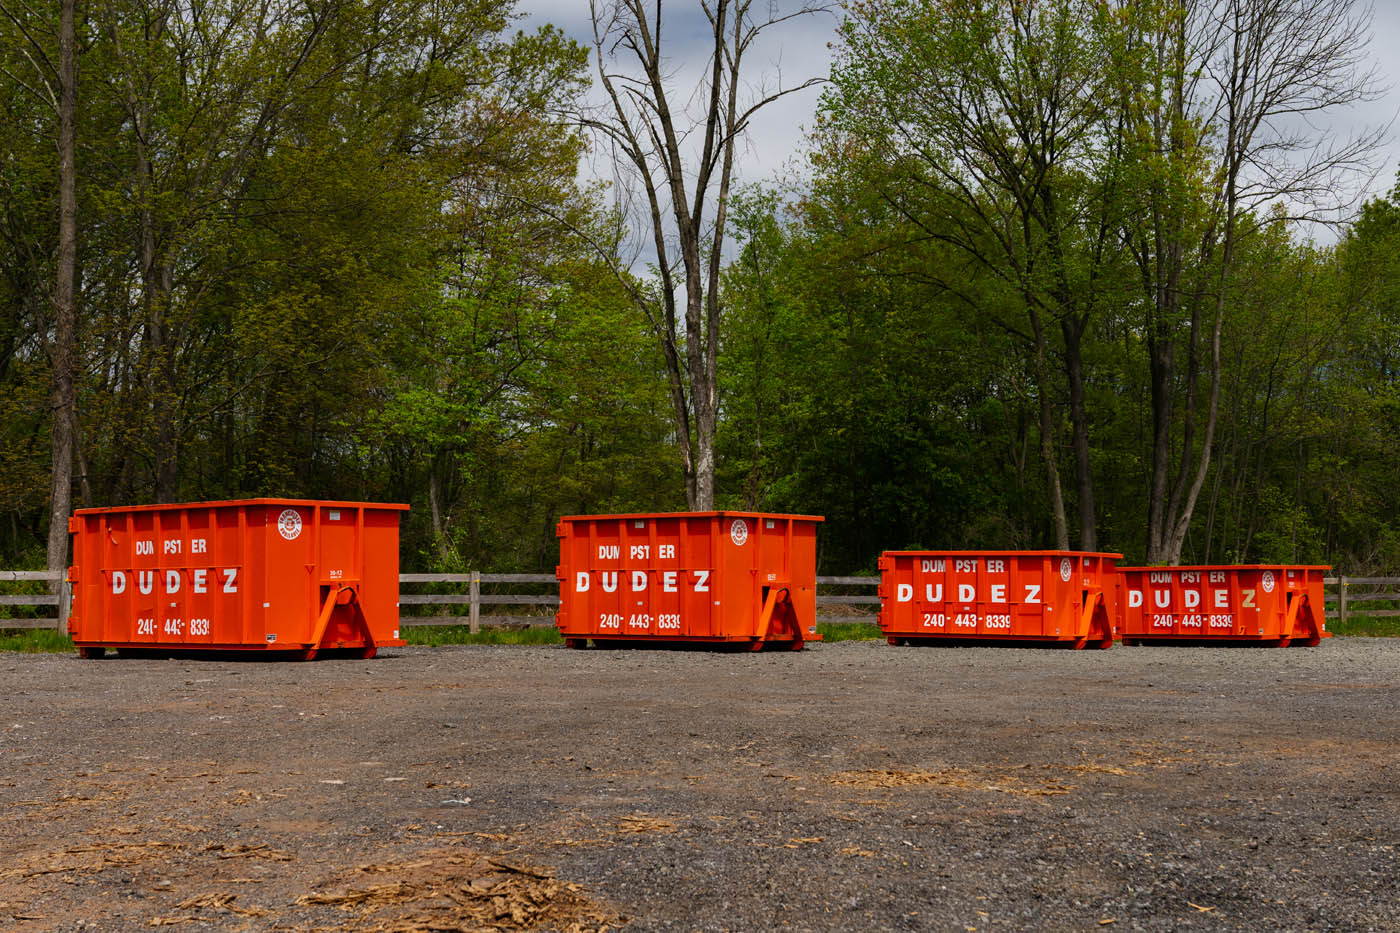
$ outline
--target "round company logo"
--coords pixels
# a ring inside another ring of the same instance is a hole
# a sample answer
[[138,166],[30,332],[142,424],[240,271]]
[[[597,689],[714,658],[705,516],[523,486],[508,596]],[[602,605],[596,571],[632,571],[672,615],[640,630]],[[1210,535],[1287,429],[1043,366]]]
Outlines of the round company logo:
[[1060,565],[1059,572],[1062,580],[1067,582],[1071,579],[1072,573],[1072,563],[1069,558],[1063,558]]
[[1261,583],[1263,590],[1267,593],[1271,593],[1275,587],[1275,578],[1272,572],[1266,571],[1262,574]]
[[277,522],[278,531],[286,540],[294,540],[299,536],[302,530],[302,520],[297,510],[288,508],[284,510],[280,515]]
[[730,532],[731,539],[736,546],[743,546],[747,541],[749,534],[746,522],[742,519],[736,519],[731,523]]

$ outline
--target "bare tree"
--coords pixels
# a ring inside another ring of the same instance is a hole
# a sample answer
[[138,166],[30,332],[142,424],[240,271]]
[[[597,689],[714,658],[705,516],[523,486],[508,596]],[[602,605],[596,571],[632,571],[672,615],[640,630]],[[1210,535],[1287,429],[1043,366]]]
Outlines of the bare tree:
[[[1249,228],[1243,219],[1273,203],[1298,219],[1336,219],[1373,173],[1372,162],[1386,127],[1340,137],[1315,124],[1321,114],[1376,97],[1375,70],[1366,66],[1372,8],[1356,0],[1175,0],[1167,5],[1124,0],[1124,61],[1139,63],[1122,69],[1122,100],[1134,138],[1146,140],[1143,209],[1126,231],[1145,288],[1153,424],[1147,552],[1150,563],[1178,563],[1210,464],[1218,416],[1221,379],[1221,333],[1228,312],[1236,249]],[[1184,374],[1176,353],[1185,350]]]
[[708,26],[708,59],[694,89],[683,97],[670,85],[674,73],[663,42],[662,3],[649,10],[645,0],[590,0],[598,74],[609,111],[582,121],[608,144],[620,172],[636,179],[644,194],[645,224],[655,257],[656,285],[650,290],[634,280],[621,261],[614,267],[659,342],[665,358],[678,447],[685,466],[687,506],[695,510],[715,507],[715,436],[718,412],[717,375],[720,322],[719,282],[736,148],[756,114],[769,103],[820,82],[813,77],[791,86],[760,84],[755,92],[748,89],[746,67],[759,39],[776,26],[828,9],[828,4],[800,2],[784,13],[765,3],[755,12],[753,0],[698,0]]

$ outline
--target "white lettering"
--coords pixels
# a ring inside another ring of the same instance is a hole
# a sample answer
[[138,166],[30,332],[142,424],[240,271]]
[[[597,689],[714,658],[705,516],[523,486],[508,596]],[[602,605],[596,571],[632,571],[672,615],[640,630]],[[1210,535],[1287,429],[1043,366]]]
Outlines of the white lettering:
[[598,552],[598,557],[603,560],[616,559],[620,556],[620,545],[599,545]]
[[649,559],[649,545],[631,545],[629,548],[629,555],[631,559]]
[[153,592],[155,580],[155,571],[138,571],[138,587],[141,593],[149,595]]
[[1214,590],[1214,608],[1229,608],[1228,590]]
[[708,580],[710,575],[710,570],[697,570],[693,571],[696,576],[696,580],[694,588],[694,592],[709,592]]
[[946,569],[946,562],[943,560],[921,560],[921,571],[925,573],[943,573]]
[[964,572],[976,572],[978,561],[974,560],[955,560],[955,572],[963,573]]
[[631,576],[631,586],[632,592],[640,592],[646,590],[648,581],[647,572],[639,570],[633,570]]
[[615,571],[611,572],[604,572],[600,573],[600,577],[602,585],[604,591],[609,593],[616,592],[618,585],[618,572]]
[[989,560],[986,568],[988,572],[997,573],[1005,573],[1005,562],[1000,560]]
[[163,553],[167,555],[174,554],[179,554],[181,551],[181,541],[177,539],[168,539],[163,542]]
[[1244,589],[1242,592],[1243,598],[1242,608],[1255,608],[1255,600],[1256,590],[1252,589]]
[[991,602],[1002,603],[1007,602],[1006,593],[1006,585],[1002,584],[994,584],[990,586],[991,596]]
[[912,601],[913,589],[912,585],[904,583],[897,584],[896,602],[908,602]]
[[1211,571],[1209,574],[1209,582],[1214,583],[1224,583],[1226,575],[1224,571]]
[[1027,583],[1026,590],[1025,602],[1029,604],[1037,604],[1041,603],[1041,585]]
[[930,602],[943,602],[943,585],[941,582],[937,584],[926,584],[926,600]]
[[202,594],[207,592],[207,575],[208,571],[205,569],[197,569],[193,571],[192,580],[193,592]]
[[1199,606],[1200,600],[1200,595],[1199,591],[1193,590],[1188,590],[1184,592],[1184,600],[1186,609],[1193,609]]
[[202,554],[207,553],[206,543],[206,539],[192,539],[191,554]]
[[576,592],[582,593],[588,591],[590,587],[590,577],[587,571],[581,571],[576,573]]
[[228,568],[224,570],[225,579],[222,592],[227,593],[233,593],[237,592],[237,587],[235,583],[237,574],[237,568]]
[[126,588],[126,576],[124,572],[120,571],[113,571],[111,579],[112,595],[118,595],[124,592]]
[[[662,571],[663,592],[673,593],[677,591],[677,571]],[[677,620],[677,628],[680,624]]]
[[1158,583],[1172,583],[1172,574],[1169,572],[1150,572],[1149,577],[1149,582]]
[[1153,592],[1154,598],[1154,604],[1157,608],[1164,609],[1169,608],[1171,601],[1171,595],[1170,591],[1164,590],[1157,590]]
[[153,541],[147,540],[139,540],[135,542],[135,552],[138,556],[143,555],[154,555]]
[[970,584],[959,584],[958,591],[958,598],[959,602],[966,603],[974,601],[976,599],[974,586]]
[[165,590],[167,594],[179,593],[181,577],[179,570],[167,570],[165,577]]
[[[674,559],[675,555],[675,549],[674,545],[666,544],[658,545],[658,555],[660,559]],[[677,628],[679,623],[677,618]]]
[[1128,593],[1128,604],[1129,608],[1134,608],[1141,607],[1143,603],[1143,594],[1141,590],[1130,590]]

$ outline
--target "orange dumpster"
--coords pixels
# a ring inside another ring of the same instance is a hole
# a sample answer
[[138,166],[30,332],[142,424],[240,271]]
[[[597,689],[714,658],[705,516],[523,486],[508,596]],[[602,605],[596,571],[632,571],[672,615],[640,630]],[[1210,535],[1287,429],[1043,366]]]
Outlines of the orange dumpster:
[[596,644],[640,646],[673,643],[745,645],[754,651],[774,643],[796,650],[819,638],[815,630],[815,574],[816,528],[822,517],[744,512],[714,511],[565,517],[559,522],[560,562],[556,574],[560,584],[560,606],[555,624],[569,647],[582,648],[590,639]]
[[224,650],[290,652],[307,661],[327,649],[346,649],[368,659],[381,647],[400,646],[398,618],[398,524],[405,505],[276,499],[79,509],[70,521],[74,560],[68,576],[74,596],[67,628],[82,657],[101,657],[108,647],[123,653]]
[[1125,645],[1145,643],[1178,644],[1254,644],[1268,646],[1315,646],[1331,635],[1325,631],[1323,576],[1331,567],[1294,565],[1236,565],[1228,566],[1150,567],[1120,568],[1119,632]]
[[1114,566],[1119,554],[1060,551],[909,551],[882,553],[878,564],[881,574],[879,624],[890,644],[1014,643],[1104,648],[1112,646],[1115,608]]

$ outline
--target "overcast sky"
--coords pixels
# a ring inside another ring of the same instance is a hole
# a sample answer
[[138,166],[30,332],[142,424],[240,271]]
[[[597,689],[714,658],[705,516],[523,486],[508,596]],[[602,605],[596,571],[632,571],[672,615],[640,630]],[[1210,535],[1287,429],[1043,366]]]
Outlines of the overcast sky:
[[[764,111],[751,131],[748,149],[736,172],[746,181],[767,181],[794,164],[803,172],[804,137],[813,124],[819,90],[807,90],[787,96]],[[781,74],[786,85],[828,72],[837,21],[833,16],[811,16],[786,24],[749,61],[768,75]],[[1331,116],[1329,125],[1339,131],[1393,123],[1400,108],[1400,0],[1375,0],[1372,52],[1382,83],[1390,88],[1380,99]],[[676,86],[692,87],[695,69],[703,66],[707,49],[707,27],[694,0],[666,0],[666,39],[677,69]],[[582,43],[591,46],[592,36],[587,0],[517,0],[522,29],[551,22]],[[1379,173],[1369,189],[1372,195],[1384,194],[1394,186],[1400,159],[1400,122],[1396,123],[1382,157]],[[793,0],[778,0],[779,6],[789,6]],[[1324,232],[1317,238],[1329,241],[1332,237]]]

